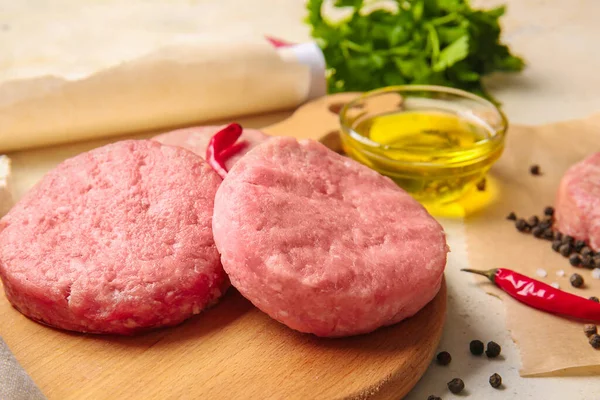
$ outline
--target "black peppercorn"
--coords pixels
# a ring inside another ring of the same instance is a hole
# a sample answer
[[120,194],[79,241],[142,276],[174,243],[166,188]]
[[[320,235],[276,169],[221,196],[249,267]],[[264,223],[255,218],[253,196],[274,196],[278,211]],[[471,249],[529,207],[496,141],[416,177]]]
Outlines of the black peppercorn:
[[463,381],[459,378],[455,378],[448,382],[447,384],[448,388],[453,394],[457,394],[461,392],[464,388],[465,386]]
[[584,280],[582,276],[576,273],[571,275],[570,280],[571,285],[576,288],[580,288],[584,284]]
[[516,221],[517,217],[515,213],[514,212],[510,212],[506,218],[508,220]]
[[600,303],[600,299],[599,298],[595,296],[591,296],[590,298],[589,296],[589,300],[593,301],[597,303]]
[[575,251],[578,252],[582,251],[582,250],[586,245],[584,241],[580,240],[576,240],[574,244]]
[[594,269],[594,265],[593,260],[591,256],[587,255],[588,256],[583,256],[581,259],[581,263],[582,267],[590,269]]
[[592,335],[597,334],[597,329],[596,325],[592,324],[588,324],[584,325],[584,332],[587,337],[591,337]]
[[530,173],[536,176],[541,174],[539,165],[531,165],[530,168]]
[[490,385],[494,388],[499,388],[502,384],[502,379],[500,375],[496,373],[494,373],[494,374],[490,376],[489,381]]
[[498,356],[501,352],[501,346],[495,342],[491,341],[487,343],[487,348],[485,352],[488,358],[494,358]]
[[469,345],[470,351],[473,355],[479,355],[483,354],[484,350],[484,344],[482,341],[478,340],[472,340]]
[[551,227],[551,222],[546,220],[542,220],[538,225],[540,227],[544,230],[545,230]]
[[439,397],[434,395],[429,395],[431,396],[428,396],[427,400],[443,400]]
[[596,349],[600,348],[600,335],[596,334],[592,334],[589,339],[589,342],[592,347]]
[[547,240],[553,240],[554,234],[551,228],[546,228],[548,229],[545,229],[543,234],[543,238]]
[[525,232],[529,231],[530,228],[526,221],[523,219],[518,219],[515,224],[517,230],[521,232]]
[[447,365],[451,362],[451,356],[448,352],[444,351],[443,351],[439,353],[438,353],[436,358],[438,363],[438,364],[446,366]]
[[576,254],[572,254],[569,258],[569,261],[571,265],[576,267],[581,265],[581,260],[580,256]]
[[552,217],[554,214],[554,208],[551,206],[547,206],[546,208],[545,206],[544,213],[547,217],[548,216]]
[[567,235],[563,235],[562,238],[563,245],[564,244],[568,244],[572,245],[574,242],[574,238],[571,236]]
[[600,255],[597,255],[593,256],[593,263],[595,267],[600,268]]
[[554,240],[552,243],[552,249],[557,252],[559,252],[560,247],[562,246],[562,242],[559,240]]
[[537,238],[541,238],[542,237],[544,233],[544,229],[539,226],[535,226],[532,230],[532,232],[533,236]]
[[582,256],[593,256],[593,251],[587,246],[585,246],[579,251]]
[[562,256],[567,257],[572,253],[572,246],[569,244],[562,244],[559,249],[559,252]]
[[557,231],[554,234],[554,239],[557,240],[562,241],[563,236],[561,232]]
[[536,215],[532,216],[526,221],[527,223],[530,227],[534,227],[538,225],[539,221],[539,219]]

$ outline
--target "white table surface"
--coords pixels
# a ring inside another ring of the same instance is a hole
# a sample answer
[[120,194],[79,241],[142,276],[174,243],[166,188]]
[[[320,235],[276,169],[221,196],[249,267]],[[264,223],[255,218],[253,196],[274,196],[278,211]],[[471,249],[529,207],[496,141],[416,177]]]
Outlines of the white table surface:
[[[504,104],[504,109],[512,123],[536,124],[581,117],[600,111],[600,54],[598,50],[600,35],[600,0],[507,0],[509,11],[503,21],[506,29],[505,39],[527,60],[528,68],[521,75],[496,77],[490,81],[490,88]],[[465,380],[467,397],[474,399],[580,399],[591,400],[600,398],[600,379],[595,377],[541,378],[520,378],[518,372],[520,363],[518,351],[505,327],[502,302],[484,293],[471,285],[471,279],[459,273],[459,269],[468,266],[462,222],[443,221],[452,251],[450,255],[446,274],[448,285],[448,317],[440,348],[449,351],[454,359],[447,368],[433,364],[407,399],[425,399],[432,393],[447,399],[455,397],[446,388],[446,382],[455,377]],[[260,34],[267,33],[294,41],[309,40],[308,28],[301,23],[304,13],[303,0],[219,0],[188,0],[200,12],[198,20],[209,34],[212,30],[225,34],[230,30]],[[47,14],[57,18],[77,2],[70,0],[45,1],[37,0],[0,0],[0,29],[9,30],[11,21],[3,20],[3,10],[37,8],[43,3]],[[504,359],[491,361],[470,356],[467,343],[475,337],[485,341],[494,340],[502,345]],[[504,390],[496,390],[490,387],[487,379],[494,371],[501,375],[505,384]],[[475,3],[488,5],[500,2],[487,0]],[[541,344],[540,351],[551,351]],[[117,7],[118,2],[106,1]]]

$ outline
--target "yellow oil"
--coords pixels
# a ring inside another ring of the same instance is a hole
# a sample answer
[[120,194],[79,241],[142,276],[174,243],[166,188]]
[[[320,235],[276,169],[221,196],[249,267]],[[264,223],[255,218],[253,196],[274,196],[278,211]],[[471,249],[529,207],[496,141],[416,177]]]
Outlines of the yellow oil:
[[481,121],[470,119],[450,112],[433,111],[405,111],[375,116],[356,122],[353,131],[381,145],[375,149],[358,141],[342,137],[342,142],[344,149],[348,155],[395,180],[398,184],[424,203],[445,203],[455,200],[473,188],[482,180],[493,162],[499,157],[502,151],[502,146],[486,146],[486,141],[496,133]]

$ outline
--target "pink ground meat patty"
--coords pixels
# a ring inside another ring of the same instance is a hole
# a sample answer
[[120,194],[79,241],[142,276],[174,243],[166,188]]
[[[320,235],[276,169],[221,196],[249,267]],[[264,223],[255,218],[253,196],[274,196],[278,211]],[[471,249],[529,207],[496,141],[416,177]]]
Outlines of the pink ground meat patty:
[[235,287],[262,311],[293,329],[322,336],[344,336],[371,332],[379,327],[396,323],[415,314],[435,296],[440,288],[448,250],[442,228],[421,205],[387,178],[352,160],[336,154],[317,142],[280,137],[270,139],[252,150],[234,166],[217,191],[213,221],[214,238],[224,267]]
[[0,274],[8,300],[21,312],[32,319],[63,329],[86,332],[128,334],[145,329],[178,324],[215,302],[229,285],[221,265],[211,230],[214,197],[221,180],[201,158],[187,150],[150,141],[132,141],[115,143],[71,158],[46,175],[0,222]]
[[[152,139],[168,145],[184,147],[205,158],[206,150],[212,136],[227,125],[221,126],[203,126],[181,129],[169,132],[157,136]],[[240,151],[226,160],[225,165],[228,170],[244,155],[254,147],[269,137],[259,130],[249,129],[244,129],[242,134],[238,140],[238,142],[242,141],[246,142],[246,146]]]
[[555,207],[556,228],[561,232],[577,239],[588,241],[591,247],[596,251],[600,251],[600,153],[596,153],[574,165],[566,172],[561,181],[558,192]]

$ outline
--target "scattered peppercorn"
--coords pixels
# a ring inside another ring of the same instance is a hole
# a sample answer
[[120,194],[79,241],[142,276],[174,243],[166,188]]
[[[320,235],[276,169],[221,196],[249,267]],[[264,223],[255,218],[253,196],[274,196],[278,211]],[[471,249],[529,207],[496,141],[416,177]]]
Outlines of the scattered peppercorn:
[[548,216],[552,217],[554,214],[554,208],[551,206],[547,206],[546,208],[545,206],[544,213],[547,217]]
[[576,267],[581,265],[581,260],[580,256],[576,254],[572,254],[569,258],[569,261],[571,265]]
[[571,236],[567,235],[563,235],[562,238],[562,243],[564,244],[568,244],[572,245],[574,242],[574,238]]
[[594,267],[593,260],[591,256],[587,255],[588,256],[583,256],[581,259],[581,264],[584,268],[593,269]]
[[530,173],[535,176],[540,175],[540,169],[539,165],[531,165],[530,168]]
[[502,384],[502,379],[500,375],[496,373],[494,373],[494,374],[490,376],[489,381],[490,385],[494,388],[499,388]]
[[546,220],[543,220],[539,222],[538,226],[545,230],[551,227],[552,225],[550,221]]
[[450,364],[451,360],[452,359],[450,354],[448,352],[444,351],[438,353],[436,359],[437,357],[437,360],[438,364],[446,366],[446,365]]
[[535,215],[528,218],[527,223],[530,227],[534,227],[538,225],[539,221],[539,218]]
[[557,240],[562,241],[563,236],[561,232],[557,231],[554,234],[554,239]]
[[576,240],[574,244],[575,251],[578,252],[582,251],[582,250],[586,245],[586,243],[584,241],[580,240]]
[[537,238],[541,238],[542,237],[544,233],[544,229],[543,228],[539,226],[535,226],[532,230],[532,232],[533,236]]
[[593,251],[588,246],[584,246],[580,251],[580,254],[583,256],[593,256]]
[[596,255],[594,256],[593,257],[593,262],[595,266],[596,267],[600,267],[600,255]]
[[459,378],[455,378],[448,382],[447,384],[448,388],[453,394],[457,394],[459,393],[463,390],[465,386],[463,381]]
[[476,188],[477,186],[478,191],[485,191],[486,187],[486,180],[485,178],[483,179],[477,183]]
[[570,280],[571,285],[576,288],[580,288],[584,284],[584,280],[582,276],[576,273],[571,275]]
[[572,247],[571,245],[567,243],[568,244],[562,244],[559,249],[559,252],[562,256],[567,257],[572,253]]
[[515,224],[517,230],[521,232],[525,232],[529,230],[530,227],[524,219],[518,219]]
[[554,240],[552,243],[552,249],[557,252],[559,252],[561,245],[562,247],[562,242],[559,240]]
[[600,348],[600,335],[596,334],[592,334],[589,339],[589,342],[592,347],[596,349]]
[[592,335],[597,334],[597,326],[593,324],[587,324],[585,325],[584,326],[584,332],[587,337],[591,337]]
[[479,355],[483,354],[484,350],[484,344],[482,341],[478,340],[472,340],[469,345],[470,351],[473,355]]
[[600,299],[599,298],[595,296],[591,296],[590,298],[589,296],[589,300],[593,301],[597,303],[600,303]]
[[487,343],[487,348],[485,352],[488,358],[494,358],[501,354],[501,346],[495,342],[491,341]]
[[434,395],[429,395],[431,396],[428,396],[427,400],[443,400],[439,397]]
[[543,238],[547,240],[553,240],[554,234],[551,228],[546,228],[548,229],[545,229],[543,234]]
[[517,217],[515,213],[514,212],[510,212],[506,218],[508,220],[516,221]]

